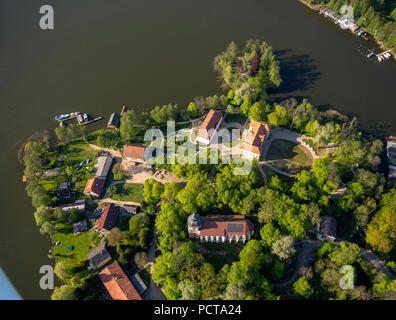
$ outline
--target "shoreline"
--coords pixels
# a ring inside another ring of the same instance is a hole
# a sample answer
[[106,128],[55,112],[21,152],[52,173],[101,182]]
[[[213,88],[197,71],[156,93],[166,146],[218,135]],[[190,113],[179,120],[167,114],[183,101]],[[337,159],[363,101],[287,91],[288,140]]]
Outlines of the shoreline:
[[[382,41],[378,40],[372,35],[371,34],[370,40],[371,40],[383,50],[385,51],[389,50],[393,50],[392,49],[385,47]],[[311,4],[307,2],[304,0],[297,0],[312,10],[317,12],[319,7],[323,5],[315,4]],[[359,26],[360,30],[363,31],[370,33],[363,27]],[[395,62],[396,60],[396,55],[392,53],[392,57]],[[350,33],[354,34],[353,32]]]

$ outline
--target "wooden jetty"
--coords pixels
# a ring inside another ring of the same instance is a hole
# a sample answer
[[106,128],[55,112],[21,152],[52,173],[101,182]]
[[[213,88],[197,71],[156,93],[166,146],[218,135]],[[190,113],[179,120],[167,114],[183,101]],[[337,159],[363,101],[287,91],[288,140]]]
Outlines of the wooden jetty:
[[58,123],[71,120],[77,118],[77,116],[71,116],[69,117],[64,119],[58,120],[57,121]]
[[95,122],[99,121],[103,119],[103,117],[99,117],[95,118],[95,119],[84,122],[81,123],[78,119],[78,121],[81,126],[84,126],[92,123]]
[[385,51],[376,55],[378,57],[390,52],[392,51],[390,50],[386,50],[388,51]]
[[121,117],[123,115],[126,110],[126,106],[125,104],[122,108],[120,115]]

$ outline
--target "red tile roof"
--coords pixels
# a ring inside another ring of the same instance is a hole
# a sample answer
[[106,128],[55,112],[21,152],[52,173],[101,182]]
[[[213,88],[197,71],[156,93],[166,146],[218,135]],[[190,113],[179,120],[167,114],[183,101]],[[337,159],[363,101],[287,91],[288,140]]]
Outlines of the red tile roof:
[[[240,236],[244,235],[246,236],[252,233],[254,227],[252,223],[248,220],[241,218],[220,218],[202,217],[202,223],[201,225],[200,236],[223,236],[227,235],[231,236],[236,235]],[[233,229],[240,227],[241,231],[234,231]]]
[[119,212],[118,207],[114,206],[114,204],[109,204],[104,206],[104,209],[98,224],[97,227],[98,230],[103,229],[110,231],[115,225],[118,215]]
[[243,137],[240,148],[251,152],[260,155],[261,153],[261,147],[264,140],[267,132],[269,133],[271,129],[271,126],[262,122],[251,120],[251,121],[247,129],[243,133]]
[[124,145],[123,150],[123,154],[124,158],[139,159],[144,160],[145,147],[143,146],[128,145]]
[[107,290],[111,296],[113,300],[143,300],[125,273],[121,267],[118,263],[119,262],[115,262],[109,266],[99,273],[100,279]]
[[85,188],[83,193],[87,195],[92,192],[93,193],[99,196],[102,192],[103,187],[105,182],[104,180],[97,177],[95,177],[93,178],[88,180]]
[[209,134],[210,130],[214,130],[217,124],[221,121],[222,117],[222,112],[212,109],[211,109],[207,115],[204,121],[198,131],[198,137],[200,137],[204,139],[210,140]]

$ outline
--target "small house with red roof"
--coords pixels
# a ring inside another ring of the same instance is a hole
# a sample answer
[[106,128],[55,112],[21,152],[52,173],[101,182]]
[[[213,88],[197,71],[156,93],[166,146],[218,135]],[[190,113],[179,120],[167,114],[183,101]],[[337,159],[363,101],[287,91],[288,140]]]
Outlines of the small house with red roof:
[[198,239],[202,242],[210,242],[223,243],[227,242],[231,243],[232,241],[239,242],[239,241],[243,242],[249,241],[254,233],[254,227],[252,222],[239,215],[235,216],[236,215],[218,215],[203,217],[197,214],[193,214],[188,217],[187,225],[189,237],[193,239]]
[[209,145],[212,138],[213,138],[221,124],[223,120],[223,116],[222,112],[212,109],[211,109],[207,115],[204,121],[198,130],[197,137],[197,141],[202,143],[205,144]]
[[97,226],[97,230],[100,232],[107,231],[109,231],[115,226],[116,222],[119,212],[119,208],[117,207],[113,204],[108,204],[106,205],[105,205]]
[[132,145],[128,144],[123,146],[123,156],[126,160],[134,162],[144,163],[145,161],[144,154],[145,156],[145,148],[144,146]]
[[98,177],[94,177],[94,178],[88,180],[85,188],[83,193],[86,195],[88,195],[94,198],[99,198],[101,195],[102,194],[105,182],[105,180]]

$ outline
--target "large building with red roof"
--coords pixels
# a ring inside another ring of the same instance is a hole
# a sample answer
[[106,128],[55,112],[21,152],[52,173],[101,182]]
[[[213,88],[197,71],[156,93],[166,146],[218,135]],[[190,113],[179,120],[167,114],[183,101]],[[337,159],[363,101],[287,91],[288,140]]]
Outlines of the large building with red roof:
[[109,266],[99,273],[99,277],[103,284],[106,288],[113,300],[143,300],[139,294],[126,274],[118,262],[114,262]]
[[253,223],[241,216],[226,216],[228,215],[221,216],[219,215],[203,217],[197,214],[194,214],[189,216],[187,225],[189,237],[194,239],[198,239],[202,242],[233,242],[231,241],[240,242],[238,241],[244,242],[249,241],[254,233],[254,228]]
[[253,158],[259,159],[261,155],[265,139],[269,137],[271,129],[270,125],[259,121],[251,120],[246,130],[244,130],[241,141],[240,148],[243,156],[249,159],[255,159]]
[[223,120],[223,116],[222,112],[212,109],[211,109],[207,115],[204,121],[201,126],[198,130],[197,137],[197,141],[202,143],[205,144],[209,145],[211,140],[216,133],[218,128],[219,128]]
[[123,158],[129,161],[144,163],[145,161],[145,156],[144,158],[145,152],[145,146],[129,145],[128,144],[123,146]]
[[99,222],[97,226],[97,230],[100,232],[105,231],[103,230],[109,231],[115,226],[117,218],[119,213],[119,209],[113,204],[108,204],[104,206],[102,215],[101,216],[99,220]]

